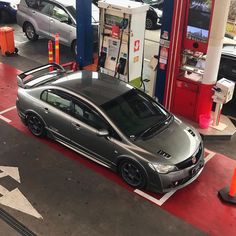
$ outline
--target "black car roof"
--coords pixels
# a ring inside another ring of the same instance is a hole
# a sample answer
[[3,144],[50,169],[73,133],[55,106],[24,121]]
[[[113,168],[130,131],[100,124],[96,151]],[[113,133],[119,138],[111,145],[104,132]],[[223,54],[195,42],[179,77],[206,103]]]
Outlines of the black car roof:
[[94,102],[98,106],[103,104],[125,93],[134,87],[116,78],[104,74],[99,72],[85,71],[80,71],[74,73],[68,74],[64,77],[52,82],[52,85],[66,89],[71,91],[79,95],[81,95]]

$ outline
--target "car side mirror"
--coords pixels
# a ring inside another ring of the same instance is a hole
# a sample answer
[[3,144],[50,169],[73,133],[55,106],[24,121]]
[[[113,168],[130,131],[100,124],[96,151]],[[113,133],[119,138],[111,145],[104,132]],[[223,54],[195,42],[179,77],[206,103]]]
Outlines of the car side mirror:
[[100,129],[102,130],[98,130],[97,135],[100,137],[105,137],[109,135],[109,134],[108,130],[104,129]]

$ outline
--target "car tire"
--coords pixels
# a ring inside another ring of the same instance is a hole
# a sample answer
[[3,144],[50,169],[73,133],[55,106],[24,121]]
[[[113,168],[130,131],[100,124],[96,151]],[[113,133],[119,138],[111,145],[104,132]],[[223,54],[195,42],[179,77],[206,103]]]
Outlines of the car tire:
[[146,29],[149,30],[153,29],[156,24],[157,21],[158,20],[153,17],[150,17],[150,16],[146,18]]
[[26,119],[28,128],[33,135],[37,137],[44,137],[46,133],[45,127],[44,123],[40,117],[35,114],[29,114]]
[[38,40],[39,36],[37,35],[34,27],[31,23],[27,23],[24,27],[24,31],[26,35],[26,36],[30,41],[34,41]]
[[119,166],[119,172],[123,180],[132,187],[142,189],[146,187],[147,183],[147,177],[145,172],[143,168],[136,162],[128,159],[123,161],[122,161]]

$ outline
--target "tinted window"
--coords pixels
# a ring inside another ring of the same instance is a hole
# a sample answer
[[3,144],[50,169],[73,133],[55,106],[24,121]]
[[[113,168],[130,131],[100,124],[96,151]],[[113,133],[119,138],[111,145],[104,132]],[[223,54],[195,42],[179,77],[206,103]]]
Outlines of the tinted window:
[[113,121],[121,131],[129,137],[135,137],[141,134],[151,127],[155,125],[162,124],[166,119],[170,117],[170,114],[166,111],[164,109],[148,96],[141,92],[135,89],[133,89],[109,102],[102,105],[102,107],[106,112],[107,114]]
[[91,108],[87,106],[82,103],[80,103],[77,101],[75,101],[74,104],[73,116],[78,119],[90,126],[91,126],[97,129],[97,130],[102,129],[107,129],[108,127],[108,126],[101,116],[95,111]]
[[52,15],[53,9],[53,4],[50,3],[46,1],[42,1],[39,6],[39,11],[44,14],[48,15]]
[[46,91],[44,91],[41,95],[41,100],[42,100],[46,102],[47,100],[47,96],[48,92]]
[[68,15],[65,11],[65,10],[57,6],[54,6],[52,14],[52,18],[53,17],[60,21],[67,21],[69,20],[69,16]]
[[71,99],[69,97],[64,94],[57,91],[53,91],[49,90],[48,91],[44,91],[41,96],[41,99],[54,107],[60,110],[69,114],[71,113]]
[[38,0],[26,0],[26,3],[28,7],[36,9],[38,8]]

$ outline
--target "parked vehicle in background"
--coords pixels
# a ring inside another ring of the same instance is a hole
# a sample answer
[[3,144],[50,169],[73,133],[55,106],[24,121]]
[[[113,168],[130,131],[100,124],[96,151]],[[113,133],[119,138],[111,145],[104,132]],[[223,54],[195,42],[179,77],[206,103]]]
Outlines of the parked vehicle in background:
[[[69,0],[71,1],[63,0],[21,0],[18,7],[17,18],[17,22],[22,28],[26,35],[29,40],[33,41],[37,40],[40,36],[51,39],[55,39],[54,38],[55,33],[58,33],[60,37],[60,43],[67,46],[71,47],[72,52],[76,55],[76,0]],[[92,3],[92,13],[93,35],[94,43],[97,43],[98,39],[98,30],[99,12],[97,7]]]
[[0,1],[0,23],[11,23],[16,21],[17,5],[19,4],[20,0],[6,0],[4,1]]
[[151,30],[151,29],[155,29],[156,27],[161,26],[163,11],[162,13],[163,5],[164,0],[131,0],[133,1],[140,2],[144,3],[149,4],[149,10],[147,11],[146,22],[146,29]]
[[[189,184],[199,176],[204,166],[204,150],[201,137],[197,131],[174,116],[158,103],[145,93],[118,79],[101,73],[89,71],[67,72],[58,64],[49,64],[23,73],[18,76],[18,93],[16,102],[18,114],[24,123],[34,135],[39,137],[48,136],[69,148],[98,163],[119,173],[125,182],[135,188],[145,188],[160,192],[165,192],[183,187]],[[50,67],[53,71],[47,72]]]
[[[236,44],[224,44],[222,50],[221,58],[218,75],[218,80],[222,78],[225,78],[234,81],[236,84]],[[232,100],[223,106],[223,112],[224,114],[232,116],[236,118],[236,88],[235,86],[234,94]]]
[[[146,29],[151,30],[151,29],[155,29],[155,27],[161,26],[162,17],[162,13],[163,5],[164,0],[130,0],[133,1],[149,4],[149,10],[147,11],[146,22]],[[92,0],[92,2],[96,5],[98,5],[98,1],[100,0]]]

